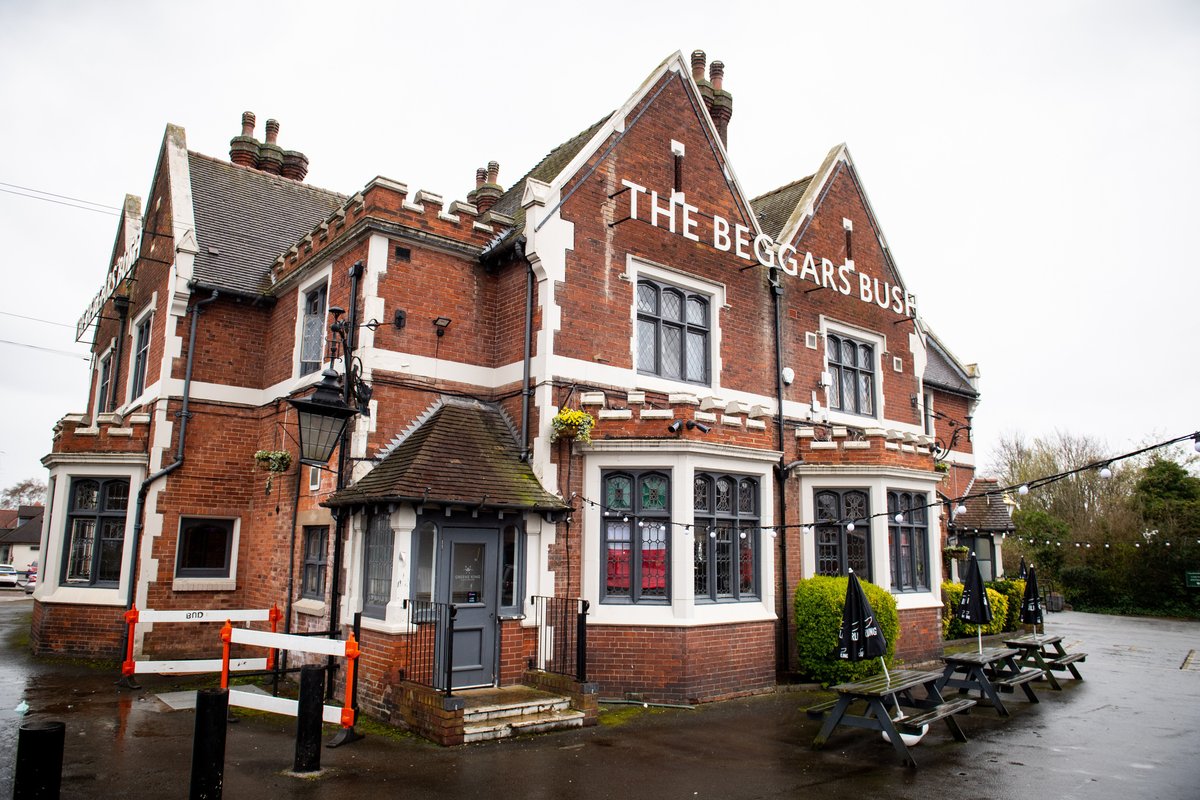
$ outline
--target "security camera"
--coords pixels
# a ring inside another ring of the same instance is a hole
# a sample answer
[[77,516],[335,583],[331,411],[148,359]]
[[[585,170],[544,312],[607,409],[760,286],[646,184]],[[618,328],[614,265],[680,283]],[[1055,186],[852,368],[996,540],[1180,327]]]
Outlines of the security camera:
[[668,427],[668,431],[671,433],[679,433],[683,426],[683,421],[677,419],[672,422]]
[[711,430],[710,426],[689,419],[686,424],[689,430],[696,429],[700,430],[703,433],[707,433]]

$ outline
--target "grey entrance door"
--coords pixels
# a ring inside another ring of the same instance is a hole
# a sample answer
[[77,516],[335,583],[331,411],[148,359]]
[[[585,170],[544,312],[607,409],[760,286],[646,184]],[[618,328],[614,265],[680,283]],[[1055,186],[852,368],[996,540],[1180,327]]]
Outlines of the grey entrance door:
[[453,603],[457,608],[454,632],[451,682],[453,689],[494,685],[496,652],[497,570],[497,534],[495,530],[459,528],[443,528],[437,597],[440,602]]

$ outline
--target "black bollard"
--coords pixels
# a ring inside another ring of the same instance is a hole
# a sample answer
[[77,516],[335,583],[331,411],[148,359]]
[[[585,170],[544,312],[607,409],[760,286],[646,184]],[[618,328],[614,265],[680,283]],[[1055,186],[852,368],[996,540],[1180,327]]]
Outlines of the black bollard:
[[61,777],[65,740],[65,723],[58,721],[38,721],[23,723],[19,729],[13,796],[14,800],[59,800]]
[[295,755],[293,771],[298,773],[320,771],[320,759],[324,687],[323,668],[316,665],[304,665],[301,669],[297,721]]
[[190,791],[190,800],[221,800],[223,788],[223,773],[227,731],[226,724],[229,704],[228,689],[198,689],[197,696]]

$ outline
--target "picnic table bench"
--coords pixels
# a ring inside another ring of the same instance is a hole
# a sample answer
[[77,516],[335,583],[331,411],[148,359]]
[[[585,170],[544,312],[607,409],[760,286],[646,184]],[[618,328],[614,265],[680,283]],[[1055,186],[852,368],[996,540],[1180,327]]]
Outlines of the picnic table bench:
[[1062,644],[1063,636],[1050,636],[1034,634],[1027,634],[1004,641],[1006,646],[1018,650],[1020,654],[1015,662],[1022,667],[1035,667],[1043,670],[1045,678],[1055,690],[1062,690],[1054,672],[1069,672],[1074,679],[1083,680],[1075,664],[1086,660],[1087,654],[1081,652],[1067,653]]
[[[938,671],[896,670],[887,675],[880,675],[858,682],[838,684],[831,688],[838,694],[836,699],[809,707],[806,712],[811,718],[824,718],[824,722],[813,742],[813,749],[822,749],[835,729],[840,725],[885,732],[905,766],[917,767],[901,734],[920,734],[923,726],[943,719],[956,741],[964,742],[968,740],[953,716],[975,705],[975,699],[963,698],[947,701],[941,695],[938,684],[942,676]],[[892,714],[899,706],[916,711],[893,720]],[[857,703],[865,703],[865,710],[856,714],[846,713]],[[915,696],[913,689],[923,688],[924,697]]]
[[959,694],[966,694],[973,690],[980,691],[980,700],[987,698],[1002,716],[1008,716],[1009,712],[1000,698],[999,692],[1013,692],[1018,685],[1032,703],[1040,702],[1029,683],[1045,674],[1042,668],[1024,668],[1015,661],[1020,650],[1005,648],[986,648],[981,651],[971,651],[943,656],[946,665],[938,682],[938,689],[949,687],[959,689]]

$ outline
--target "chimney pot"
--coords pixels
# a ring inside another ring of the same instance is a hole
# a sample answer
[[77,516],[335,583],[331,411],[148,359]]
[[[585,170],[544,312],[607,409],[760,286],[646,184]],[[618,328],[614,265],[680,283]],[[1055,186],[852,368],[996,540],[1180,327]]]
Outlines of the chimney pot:
[[476,170],[476,188],[483,186],[487,179],[487,169],[481,167]]
[[250,111],[245,111],[242,115],[242,137],[252,137],[256,122],[256,118],[254,113]]
[[691,56],[692,71],[694,80],[698,83],[704,79],[704,73],[706,58],[706,53],[702,50],[694,50]]
[[272,119],[268,119],[265,124],[266,132],[266,142],[269,144],[276,144],[279,131],[279,121]]
[[722,61],[713,61],[710,66],[710,81],[715,92],[722,90],[724,66]]
[[487,169],[487,183],[498,185],[498,175],[499,165],[497,161],[489,161]]

